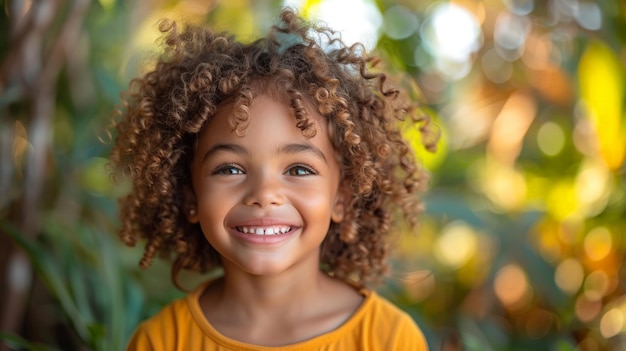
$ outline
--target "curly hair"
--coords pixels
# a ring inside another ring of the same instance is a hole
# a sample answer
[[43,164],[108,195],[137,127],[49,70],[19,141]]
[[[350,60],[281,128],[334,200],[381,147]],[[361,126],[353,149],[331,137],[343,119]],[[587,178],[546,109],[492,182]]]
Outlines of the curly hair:
[[293,110],[296,125],[307,138],[315,135],[314,125],[309,119],[309,111],[316,111],[327,121],[331,142],[336,152],[341,170],[342,184],[350,190],[343,221],[331,224],[322,246],[320,259],[323,269],[332,276],[361,285],[377,280],[386,270],[387,243],[384,239],[391,231],[394,210],[398,210],[411,224],[415,224],[422,205],[417,193],[427,183],[427,174],[417,163],[410,147],[401,134],[402,121],[413,123],[421,131],[426,149],[435,149],[430,120],[414,104],[401,96],[400,90],[387,84],[387,76],[375,67],[380,60],[367,54],[361,44],[346,46],[338,34],[321,24],[306,22],[291,8],[280,12],[280,21],[270,29],[267,37],[247,44],[239,42],[229,33],[216,33],[205,27],[188,25],[182,28],[175,22],[164,20],[159,23],[164,49],[153,70],[132,81],[114,118],[117,137],[110,158],[112,165],[132,181],[132,191],[120,200],[121,223],[120,236],[125,244],[133,247],[140,238],[147,241],[140,266],[146,269],[157,254],[164,257],[175,255],[171,278],[179,288],[178,275],[182,269],[205,272],[220,266],[220,257],[203,236],[199,225],[189,223],[185,214],[184,186],[190,186],[190,167],[199,134],[225,100],[234,101],[234,109],[228,120],[234,132],[242,136],[248,123],[248,110],[255,96],[262,94],[281,94]]

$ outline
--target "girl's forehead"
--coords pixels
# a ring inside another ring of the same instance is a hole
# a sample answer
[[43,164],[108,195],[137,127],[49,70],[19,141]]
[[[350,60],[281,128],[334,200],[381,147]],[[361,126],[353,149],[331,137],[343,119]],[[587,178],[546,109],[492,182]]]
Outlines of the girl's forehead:
[[[278,82],[268,78],[266,79],[255,79],[250,82],[249,87],[254,95],[256,97],[261,96],[265,96],[276,102],[280,102],[289,106],[290,102],[290,98],[286,88],[284,87]],[[303,95],[303,98],[306,99],[306,96]]]
[[[273,106],[271,109],[275,114],[279,110],[283,112],[290,117],[287,123],[292,124],[295,128],[299,123],[299,119],[296,115],[296,110],[292,106],[292,102],[286,93],[269,93],[265,92],[255,93],[250,101],[237,103],[237,98],[229,98],[218,105],[215,113],[208,121],[206,127],[210,128],[210,125],[217,119],[224,119],[229,125],[234,133],[243,136],[253,119],[262,118],[268,118],[267,112],[259,113],[267,110],[269,105]],[[302,131],[308,136],[313,130],[316,135],[320,128],[322,133],[326,135],[327,125],[326,121],[314,107],[303,98],[302,107],[306,111],[307,119],[311,126]]]

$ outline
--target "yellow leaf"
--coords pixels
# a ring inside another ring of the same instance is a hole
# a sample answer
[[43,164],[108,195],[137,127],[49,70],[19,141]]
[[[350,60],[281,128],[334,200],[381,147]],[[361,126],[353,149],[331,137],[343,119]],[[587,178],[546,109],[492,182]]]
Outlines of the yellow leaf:
[[623,108],[622,101],[624,94],[624,70],[614,53],[608,46],[599,42],[592,42],[587,47],[578,66],[580,94],[588,110],[589,118],[596,134],[598,151],[611,170],[615,170],[622,166],[626,151],[626,139],[622,125]]
[[315,9],[318,7],[321,2],[321,0],[306,0],[301,6],[300,11],[300,15],[304,17],[305,18],[310,18]]
[[[405,123],[403,126],[402,135],[406,138],[413,150],[417,158],[428,170],[432,171],[438,168],[445,158],[448,152],[447,131],[441,121],[435,119],[435,112],[434,112],[422,107],[422,110],[432,118],[431,122],[434,135],[430,136],[432,138],[439,137],[436,144],[437,148],[435,152],[431,152],[425,149],[423,137],[419,129],[420,126],[409,122]],[[428,140],[427,142],[432,142],[432,140]]]

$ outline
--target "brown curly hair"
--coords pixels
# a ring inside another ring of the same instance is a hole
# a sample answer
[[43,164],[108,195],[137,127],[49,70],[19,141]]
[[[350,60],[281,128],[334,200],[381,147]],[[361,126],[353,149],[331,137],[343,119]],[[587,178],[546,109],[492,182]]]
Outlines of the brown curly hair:
[[241,135],[247,126],[248,110],[254,96],[277,90],[288,100],[295,115],[296,123],[306,137],[316,134],[307,111],[315,110],[327,120],[331,140],[340,163],[342,184],[350,189],[343,222],[332,224],[320,250],[323,270],[335,277],[361,285],[377,279],[386,269],[387,244],[384,239],[391,231],[392,210],[398,209],[410,223],[414,224],[422,204],[416,193],[426,184],[426,172],[418,166],[411,151],[400,130],[401,121],[414,122],[423,134],[426,148],[434,149],[429,117],[419,113],[415,105],[400,97],[400,90],[386,85],[387,76],[374,68],[380,60],[367,55],[361,43],[346,47],[337,33],[322,25],[306,22],[291,8],[280,12],[280,22],[271,28],[267,37],[248,44],[238,42],[228,33],[216,33],[205,27],[188,25],[181,29],[176,22],[164,20],[158,24],[163,36],[164,51],[153,70],[132,82],[114,119],[117,137],[110,157],[112,165],[132,181],[132,191],[120,200],[121,220],[120,236],[127,245],[134,246],[139,238],[147,241],[140,267],[147,268],[157,253],[167,258],[176,253],[171,275],[176,285],[179,272],[183,269],[205,272],[220,266],[220,257],[204,237],[199,226],[187,221],[184,187],[190,185],[190,166],[198,135],[224,100],[234,101],[235,106],[229,122],[235,133]]

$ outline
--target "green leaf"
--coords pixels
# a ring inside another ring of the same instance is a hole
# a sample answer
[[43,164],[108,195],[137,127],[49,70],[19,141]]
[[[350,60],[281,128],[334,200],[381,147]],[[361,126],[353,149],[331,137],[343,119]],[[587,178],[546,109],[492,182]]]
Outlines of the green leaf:
[[570,341],[568,340],[559,340],[557,344],[556,351],[575,351],[576,349],[575,345]]
[[0,222],[0,229],[4,232],[26,253],[40,277],[53,295],[57,298],[67,316],[71,321],[74,328],[80,338],[84,341],[89,340],[89,333],[84,319],[80,311],[73,300],[57,264],[51,258],[48,251],[41,247],[39,243],[23,234],[18,228],[7,222]]
[[31,342],[16,335],[0,332],[0,340],[9,347],[13,350],[19,350],[42,351],[58,351],[58,349],[43,344]]

